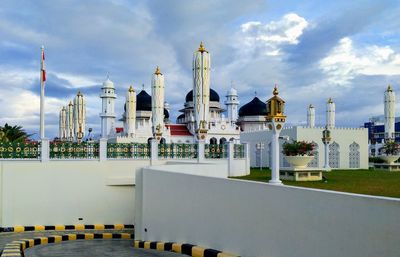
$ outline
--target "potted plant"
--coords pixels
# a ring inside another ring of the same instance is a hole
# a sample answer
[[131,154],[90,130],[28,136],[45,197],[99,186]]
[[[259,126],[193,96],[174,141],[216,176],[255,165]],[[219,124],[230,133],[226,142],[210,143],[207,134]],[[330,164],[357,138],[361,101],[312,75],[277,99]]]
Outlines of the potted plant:
[[315,148],[315,144],[304,141],[294,141],[292,142],[285,142],[283,145],[283,153],[285,156],[285,158],[293,168],[305,168],[310,161],[314,158],[312,152]]
[[390,141],[392,140],[385,142],[384,146],[383,147],[383,151],[385,155],[378,156],[382,159],[388,164],[394,164],[394,163],[400,156],[399,154],[400,150],[400,144],[394,141]]

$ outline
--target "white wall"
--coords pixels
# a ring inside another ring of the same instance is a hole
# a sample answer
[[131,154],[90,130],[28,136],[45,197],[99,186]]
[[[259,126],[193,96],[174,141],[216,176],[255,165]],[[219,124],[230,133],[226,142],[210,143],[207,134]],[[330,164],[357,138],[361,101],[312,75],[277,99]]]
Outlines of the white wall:
[[[0,171],[1,201],[1,226],[28,225],[34,225],[75,224],[79,223],[90,224],[112,224],[119,223],[132,224],[134,208],[134,176],[136,168],[149,165],[149,161],[134,161],[122,160],[105,162],[93,161],[53,161],[49,162],[29,161],[2,161]],[[84,218],[80,222],[78,218]]]
[[135,217],[136,238],[144,240],[185,242],[230,252],[244,256],[279,257],[342,256],[363,257],[386,256],[399,256],[400,248],[399,240],[400,234],[400,199],[364,196],[342,193],[283,186],[274,186],[262,183],[189,175],[144,169],[137,172],[136,202]]

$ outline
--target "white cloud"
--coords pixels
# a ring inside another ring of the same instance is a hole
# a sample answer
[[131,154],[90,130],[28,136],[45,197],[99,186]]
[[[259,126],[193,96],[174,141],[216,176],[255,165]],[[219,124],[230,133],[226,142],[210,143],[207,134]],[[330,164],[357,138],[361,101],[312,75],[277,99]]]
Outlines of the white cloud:
[[323,59],[319,62],[319,68],[328,76],[326,81],[331,84],[346,85],[350,84],[350,81],[358,75],[400,75],[400,54],[395,52],[390,46],[383,46],[383,47],[375,45],[365,47],[360,49],[355,48],[351,39],[347,37],[341,39],[336,47],[332,49],[330,53]]
[[242,24],[240,38],[245,47],[252,49],[259,48],[261,49],[263,54],[274,56],[281,54],[281,47],[285,45],[291,45],[298,44],[299,38],[303,33],[303,31],[307,28],[309,24],[306,19],[294,13],[288,13],[281,18],[283,19],[276,21],[272,21],[266,24],[262,24],[260,21],[252,21]]

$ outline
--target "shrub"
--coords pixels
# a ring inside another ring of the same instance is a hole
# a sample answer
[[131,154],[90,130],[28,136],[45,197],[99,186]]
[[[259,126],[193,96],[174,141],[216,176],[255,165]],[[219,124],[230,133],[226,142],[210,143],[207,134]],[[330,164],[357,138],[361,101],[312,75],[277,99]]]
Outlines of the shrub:
[[398,155],[400,151],[400,144],[394,141],[389,141],[384,144],[383,150],[386,155]]
[[385,161],[379,157],[369,157],[369,162],[372,163],[384,163]]
[[294,141],[290,143],[289,142],[285,142],[283,145],[283,154],[287,156],[294,156],[298,155],[305,156],[311,156],[313,155],[312,152],[315,148],[315,144],[304,141]]

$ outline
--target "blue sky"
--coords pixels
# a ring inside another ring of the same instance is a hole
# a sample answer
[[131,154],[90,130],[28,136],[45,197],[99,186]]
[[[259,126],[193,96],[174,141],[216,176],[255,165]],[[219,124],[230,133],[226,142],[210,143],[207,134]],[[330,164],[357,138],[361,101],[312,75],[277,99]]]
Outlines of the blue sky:
[[288,123],[293,124],[304,124],[306,120],[306,108],[311,102],[316,108],[316,123],[322,126],[325,122],[325,103],[330,96],[336,103],[337,125],[358,127],[371,116],[383,114],[383,92],[389,83],[399,95],[400,87],[400,1],[280,1],[244,0],[164,1],[160,0],[136,1],[114,0],[61,1],[57,0],[36,1],[2,0],[0,4],[0,92],[1,98],[0,123],[20,124],[31,133],[39,133],[39,89],[40,45],[46,45],[46,66],[48,75],[46,89],[46,133],[48,137],[56,137],[58,129],[58,112],[80,89],[87,99],[88,126],[99,132],[100,120],[99,115],[101,102],[99,95],[101,84],[109,73],[116,86],[118,96],[116,110],[118,117],[122,115],[125,92],[131,84],[139,91],[145,83],[145,89],[150,92],[151,75],[158,64],[161,68],[166,81],[166,99],[171,105],[173,121],[183,105],[185,94],[192,88],[191,71],[192,55],[202,40],[212,56],[212,86],[220,95],[222,101],[232,83],[239,93],[241,104],[249,103],[256,91],[259,98],[265,101],[271,94],[274,84],[278,84],[282,96],[287,102]]

